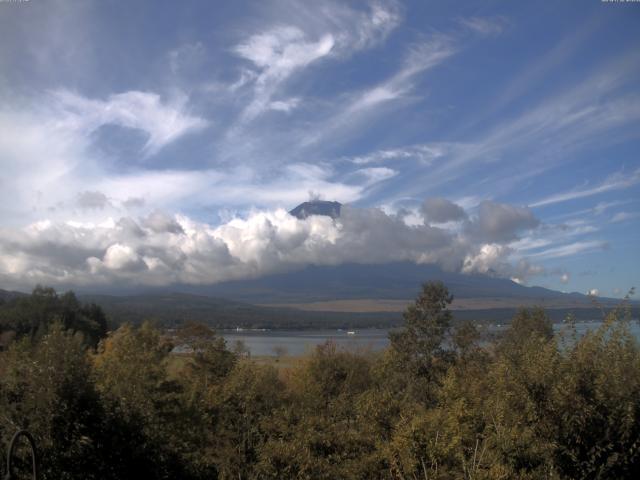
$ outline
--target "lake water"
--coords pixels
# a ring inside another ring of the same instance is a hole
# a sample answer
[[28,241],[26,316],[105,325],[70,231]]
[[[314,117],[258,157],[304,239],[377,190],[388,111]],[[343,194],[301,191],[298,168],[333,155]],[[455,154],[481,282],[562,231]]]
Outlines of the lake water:
[[[338,347],[353,351],[370,349],[376,352],[387,347],[389,343],[388,336],[389,329],[355,329],[351,335],[347,330],[262,330],[222,331],[218,332],[226,339],[228,348],[233,349],[237,341],[242,341],[253,356],[276,356],[276,350],[282,348],[285,355],[299,356],[310,352],[317,346],[329,341],[334,342]],[[602,323],[598,322],[577,322],[576,328],[579,335],[596,328]],[[632,333],[640,340],[640,324],[637,320],[630,323]],[[490,326],[488,332],[500,332],[507,328],[506,326]],[[564,324],[555,324],[554,328],[557,332],[563,328]]]
[[253,356],[276,356],[276,348],[284,348],[285,354],[296,356],[311,352],[317,346],[329,341],[334,341],[338,348],[343,348],[353,351],[365,349],[381,350],[388,346],[388,329],[362,329],[350,334],[345,330],[284,330],[262,331],[247,330],[239,331],[223,331],[219,332],[227,342],[227,348],[233,349],[235,344],[239,340],[243,342]]

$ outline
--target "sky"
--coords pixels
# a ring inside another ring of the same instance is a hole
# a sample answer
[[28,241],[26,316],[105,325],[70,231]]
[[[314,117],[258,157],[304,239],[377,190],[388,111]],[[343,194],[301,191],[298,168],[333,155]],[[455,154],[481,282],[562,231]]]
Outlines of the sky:
[[[621,298],[640,279],[640,3],[591,0],[555,2],[315,1],[55,1],[0,1],[0,289],[31,289],[37,282],[58,287],[104,289],[114,285],[167,286],[182,284],[204,285],[319,265],[405,261],[436,264],[447,270],[501,276],[523,284]],[[286,212],[311,198],[345,203],[341,218],[313,217],[298,220]]]

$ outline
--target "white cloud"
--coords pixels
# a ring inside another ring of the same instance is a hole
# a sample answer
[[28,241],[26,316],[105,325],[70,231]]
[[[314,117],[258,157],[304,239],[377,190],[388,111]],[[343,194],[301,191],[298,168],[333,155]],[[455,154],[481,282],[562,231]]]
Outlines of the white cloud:
[[311,35],[317,36],[330,32],[335,39],[335,50],[331,53],[341,57],[347,57],[362,50],[372,48],[384,42],[392,31],[399,25],[402,19],[401,6],[394,0],[354,3],[326,0],[317,0],[311,4],[286,0],[278,5],[269,5],[267,15],[271,17],[271,23],[294,25]]
[[466,256],[464,260],[464,264],[462,270],[465,273],[487,273],[496,270],[504,261],[504,257],[508,255],[512,251],[507,246],[496,244],[485,244],[481,246],[479,250]]
[[217,227],[196,222],[184,216],[171,217],[158,212],[145,219],[137,220],[126,217],[100,225],[41,222],[20,230],[3,230],[0,234],[0,277],[3,281],[26,284],[37,281],[55,284],[65,283],[81,285],[107,283],[118,280],[140,284],[210,283],[271,273],[309,264],[334,264],[347,261],[366,262],[404,260],[437,262],[441,259],[449,260],[453,251],[452,239],[446,231],[427,226],[408,227],[400,220],[376,210],[361,210],[344,207],[342,217],[336,222],[327,217],[313,216],[301,221],[282,210],[254,213],[245,219],[236,218]]
[[483,36],[496,36],[502,33],[509,23],[505,17],[494,17],[490,18],[480,17],[467,17],[459,20],[460,24],[472,31]]
[[529,257],[541,259],[547,259],[556,258],[597,251],[600,251],[608,247],[608,243],[601,241],[580,241],[573,243],[550,248],[543,251],[529,254]]
[[129,246],[116,243],[107,248],[104,257],[103,264],[107,269],[114,270],[122,270],[135,268],[140,265],[140,260],[136,252]]
[[489,242],[509,242],[517,239],[517,234],[521,231],[533,229],[538,226],[540,222],[529,209],[490,201],[484,201],[479,204],[477,216],[471,219],[468,223],[466,227],[470,234]]
[[[628,202],[619,201],[616,201],[612,202],[599,202],[594,208],[593,206],[592,212],[597,215],[600,215],[610,208],[614,206],[620,205]],[[585,212],[580,212],[583,213]]]
[[272,110],[288,113],[296,108],[300,103],[300,98],[290,98],[285,100],[273,101],[269,104],[269,108]]
[[244,108],[240,118],[240,124],[250,122],[268,110],[289,112],[299,104],[300,100],[273,100],[274,96],[285,89],[286,82],[296,74],[322,59],[347,56],[357,51],[372,47],[383,41],[398,24],[400,20],[397,6],[391,2],[384,4],[376,3],[363,12],[341,3],[319,2],[313,6],[305,5],[302,13],[300,5],[289,4],[276,24],[250,36],[232,49],[234,53],[253,64],[253,69],[243,69],[239,78],[231,87],[232,91],[251,86],[253,99]]
[[401,69],[387,80],[363,92],[350,104],[346,110],[350,115],[373,107],[377,105],[403,96],[413,88],[412,79],[417,75],[438,65],[456,52],[451,38],[444,35],[435,35],[430,40],[416,45],[410,49]]
[[[43,105],[17,111],[6,104],[0,110],[0,155],[3,167],[0,171],[0,212],[4,225],[20,225],[44,217],[62,221],[70,220],[91,221],[103,215],[121,216],[131,208],[142,214],[156,208],[179,209],[223,207],[245,209],[252,206],[271,207],[292,206],[306,199],[309,191],[320,191],[329,198],[348,203],[362,198],[369,187],[396,174],[393,170],[386,168],[363,169],[360,174],[350,177],[348,182],[330,166],[286,162],[282,165],[253,165],[243,162],[218,168],[181,169],[131,165],[126,168],[113,168],[110,159],[94,148],[92,131],[104,122],[119,121],[153,131],[153,127],[143,127],[141,118],[148,115],[142,111],[130,112],[126,110],[102,112],[121,104],[122,98],[112,103],[74,98],[80,105],[77,110],[65,101],[65,109],[56,101],[53,106],[46,103],[53,97],[46,95],[41,98]],[[168,114],[165,120],[170,124],[173,116]]]
[[529,205],[533,208],[563,202],[595,195],[610,191],[628,188],[636,184],[640,183],[640,169],[637,169],[630,173],[618,172],[611,175],[598,185],[588,188],[580,189],[552,195]]
[[235,217],[218,226],[198,222],[183,215],[169,215],[159,210],[141,218],[124,217],[100,222],[50,221],[39,222],[22,229],[5,229],[0,232],[0,279],[15,286],[38,282],[52,284],[86,285],[112,283],[118,281],[148,285],[166,285],[178,283],[204,284],[263,275],[298,268],[309,264],[332,265],[347,262],[372,263],[403,261],[438,264],[449,270],[523,275],[533,267],[509,266],[507,258],[513,249],[501,243],[486,244],[455,229],[440,228],[422,224],[408,225],[401,216],[386,213],[378,209],[361,209],[343,206],[341,216],[335,221],[329,217],[313,216],[303,220],[295,218],[282,209],[254,212],[243,218]]
[[170,69],[173,74],[179,74],[194,68],[204,61],[206,54],[206,50],[204,46],[201,42],[182,44],[180,46],[169,51],[167,55]]
[[538,249],[552,244],[553,240],[547,237],[543,238],[524,237],[524,238],[518,240],[511,243],[510,242],[510,246],[516,250],[522,252]]
[[429,165],[435,160],[444,157],[447,153],[450,147],[446,144],[419,144],[398,148],[378,150],[367,154],[353,157],[345,157],[345,160],[358,164],[382,163],[382,162],[402,160],[408,159],[417,161],[425,165]]
[[640,215],[638,212],[618,212],[611,218],[611,222],[614,223],[619,223],[634,219],[639,217]]
[[599,296],[600,294],[599,290],[597,288],[593,288],[588,291],[587,294],[591,296]]
[[393,1],[371,3],[369,10],[359,12],[349,9],[344,2],[339,2],[328,4],[322,9],[325,16],[323,20],[334,25],[337,32],[338,53],[347,54],[364,49],[373,47],[384,41],[393,30],[399,25],[401,18],[398,5]]
[[69,131],[87,136],[104,125],[114,125],[142,131],[148,136],[144,149],[145,155],[153,155],[165,146],[186,134],[203,128],[209,123],[205,120],[191,115],[186,111],[187,98],[183,95],[177,95],[169,102],[163,102],[158,94],[148,92],[132,91],[111,95],[105,100],[90,99],[67,90],[59,90],[52,93],[53,100],[50,114],[55,120],[57,126]]
[[392,169],[385,167],[371,167],[367,168],[363,168],[355,171],[350,177],[354,177],[361,176],[364,180],[363,184],[367,186],[373,185],[389,179],[397,175],[399,173]]
[[[33,223],[24,228],[5,228],[0,231],[0,279],[8,285],[27,287],[35,282],[71,285],[110,284],[117,281],[147,285],[167,285],[179,283],[206,284],[235,279],[249,278],[299,268],[309,264],[332,265],[348,262],[372,263],[398,261],[437,264],[448,270],[495,275],[526,283],[529,278],[546,274],[546,270],[538,262],[606,249],[606,242],[589,240],[560,244],[567,236],[555,236],[555,230],[545,225],[539,227],[528,209],[484,201],[475,211],[475,216],[463,211],[462,226],[457,222],[442,223],[437,227],[406,219],[410,212],[386,213],[379,209],[343,206],[340,219],[316,216],[301,220],[287,214],[285,210],[254,211],[242,218],[228,211],[227,218],[218,226],[196,221],[184,215],[170,215],[158,209],[140,218],[127,217],[86,222],[49,220]],[[319,178],[330,176],[332,170],[318,166],[296,165],[289,172],[301,185],[295,193],[304,200],[316,184]],[[248,187],[233,191],[232,187],[225,188],[221,179],[220,188],[209,189],[224,197],[268,194]],[[277,182],[272,185],[273,193],[280,202],[289,193],[274,193],[285,188]],[[519,232],[532,229],[540,235],[516,240]],[[555,271],[562,283],[569,283],[569,273]],[[383,172],[368,173],[379,181],[388,175]],[[260,198],[260,204],[274,199]],[[454,217],[459,218],[460,211],[456,208]]]
[[334,43],[332,35],[327,35],[315,42],[305,42],[305,34],[301,29],[293,26],[281,26],[250,37],[244,42],[236,46],[234,50],[238,55],[250,61],[263,70],[264,76],[257,81],[264,84],[266,77],[273,77],[277,79],[285,78],[297,69],[303,67],[329,53]]
[[271,99],[278,90],[281,84],[289,78],[295,72],[328,55],[334,46],[335,40],[331,34],[326,34],[315,40],[308,40],[302,30],[293,26],[275,27],[263,33],[254,35],[244,42],[236,46],[234,50],[238,55],[250,61],[258,68],[253,83],[254,92],[252,101],[244,110],[242,117],[243,123],[252,120],[268,109],[273,107]]
[[83,191],[78,194],[76,200],[76,204],[82,209],[96,209],[101,210],[109,205],[109,201],[107,197],[102,192],[96,191]]
[[149,215],[143,222],[144,226],[156,233],[167,233],[179,234],[184,233],[182,226],[175,219],[161,211],[156,210]]
[[392,102],[403,98],[413,91],[415,78],[426,71],[437,66],[456,52],[452,38],[440,34],[432,36],[429,40],[413,46],[407,53],[399,70],[385,80],[351,95],[347,102],[341,100],[336,112],[323,120],[323,125],[303,138],[301,144],[306,147],[316,144],[329,135],[337,133],[343,135],[357,127],[363,122],[370,121],[374,112]]
[[[521,114],[506,118],[496,123],[488,123],[482,115],[458,129],[461,148],[454,149],[444,162],[439,162],[428,177],[407,185],[407,190],[421,192],[458,180],[462,177],[479,175],[491,164],[503,166],[503,175],[492,173],[490,179],[493,190],[512,189],[523,181],[537,176],[551,168],[557,168],[565,162],[574,160],[574,153],[593,146],[599,148],[617,142],[634,134],[631,128],[640,117],[640,97],[629,93],[628,86],[633,83],[638,62],[636,55],[624,54],[596,69],[581,82],[544,99],[524,110]],[[567,194],[555,195],[530,204],[531,207],[575,198],[575,191]],[[527,169],[523,172],[506,160],[517,157],[527,162]],[[586,189],[581,196],[586,196],[600,192]]]
[[466,213],[462,207],[444,198],[435,197],[426,199],[423,204],[421,209],[425,219],[425,221],[430,221],[436,223],[443,223],[451,221],[463,220],[467,217]]
[[127,209],[132,209],[141,208],[145,206],[146,202],[144,198],[140,197],[129,197],[122,201],[122,205]]

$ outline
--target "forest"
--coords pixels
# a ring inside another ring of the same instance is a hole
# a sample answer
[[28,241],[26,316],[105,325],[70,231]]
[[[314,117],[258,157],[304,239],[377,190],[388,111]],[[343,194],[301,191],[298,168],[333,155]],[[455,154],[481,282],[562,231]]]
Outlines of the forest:
[[[520,309],[504,335],[488,343],[471,322],[455,322],[449,308],[452,298],[444,284],[430,281],[404,313],[402,327],[390,334],[390,347],[382,352],[340,350],[332,343],[325,344],[286,369],[262,364],[231,349],[205,324],[185,323],[172,337],[153,323],[110,325],[99,305],[80,303],[72,292],[59,295],[51,288],[37,287],[31,296],[4,301],[0,313],[0,455],[16,430],[27,429],[36,440],[41,479],[425,479],[577,479],[640,478],[640,344],[629,330],[631,315],[625,303],[605,313],[600,327],[578,337],[574,318],[568,317],[557,335],[543,309]],[[178,343],[189,346],[192,354],[178,362],[171,349]],[[17,468],[26,468],[27,450],[19,449]]]

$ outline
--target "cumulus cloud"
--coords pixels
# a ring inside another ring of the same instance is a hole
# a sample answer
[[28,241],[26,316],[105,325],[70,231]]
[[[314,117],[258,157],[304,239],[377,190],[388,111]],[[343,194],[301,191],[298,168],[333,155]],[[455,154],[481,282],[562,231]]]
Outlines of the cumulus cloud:
[[437,197],[427,199],[423,204],[421,210],[426,221],[437,223],[444,223],[450,221],[456,221],[466,218],[466,214],[463,208],[447,199]]
[[79,208],[84,209],[96,209],[101,210],[109,205],[109,201],[107,197],[104,193],[97,191],[83,191],[77,195],[76,204]]
[[477,216],[471,219],[467,226],[468,232],[477,238],[481,238],[488,242],[508,242],[516,239],[518,232],[525,230],[532,229],[538,226],[540,222],[528,208],[508,205],[486,200],[480,203]]
[[347,262],[368,263],[382,263],[396,261],[437,264],[448,270],[522,277],[536,273],[536,267],[522,261],[511,266],[508,259],[513,249],[501,242],[487,243],[464,230],[442,228],[424,224],[407,224],[401,215],[388,214],[377,208],[356,208],[343,206],[339,219],[315,215],[301,220],[281,209],[251,213],[245,218],[235,217],[217,226],[199,222],[182,215],[171,215],[157,210],[142,218],[125,217],[94,223],[42,221],[21,229],[4,229],[0,231],[0,278],[6,285],[25,286],[38,282],[57,285],[91,285],[124,282],[147,285],[204,284],[253,277],[300,268],[307,265],[334,265]]
[[122,203],[125,208],[131,209],[140,208],[144,206],[146,202],[144,198],[140,197],[129,197],[122,202]]
[[181,225],[172,217],[160,211],[155,210],[143,221],[144,225],[156,233],[161,233],[166,232],[176,234],[184,233]]
[[107,248],[102,262],[94,257],[89,258],[87,262],[91,265],[93,272],[101,264],[109,270],[118,271],[126,270],[127,271],[135,271],[140,269],[143,265],[137,253],[128,245],[123,245],[119,243],[115,243]]
[[495,272],[501,265],[505,256],[511,253],[511,249],[507,246],[496,244],[483,244],[478,251],[468,254],[464,260],[462,271],[465,273],[484,273]]
[[570,279],[570,275],[569,274],[565,272],[566,273],[562,273],[560,277],[560,281],[564,284],[568,284]]

